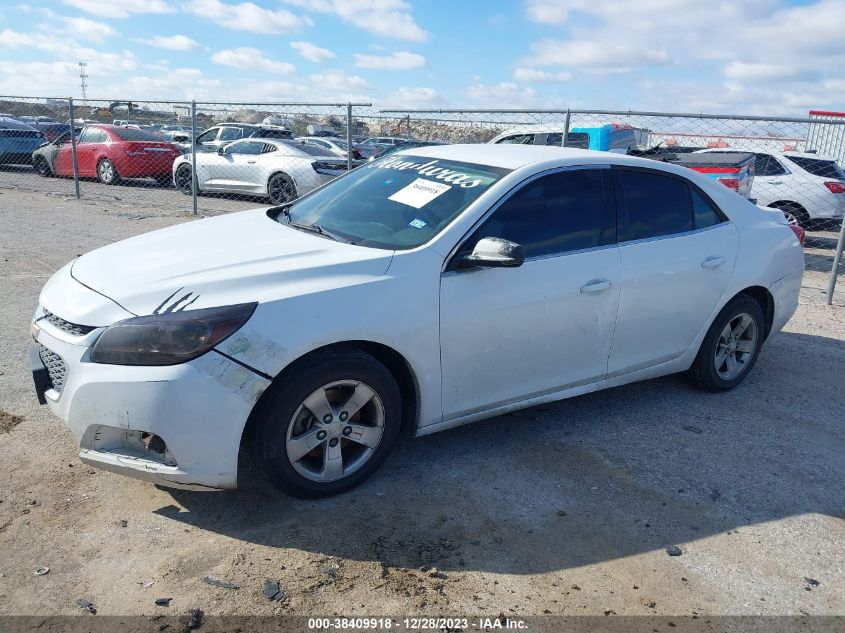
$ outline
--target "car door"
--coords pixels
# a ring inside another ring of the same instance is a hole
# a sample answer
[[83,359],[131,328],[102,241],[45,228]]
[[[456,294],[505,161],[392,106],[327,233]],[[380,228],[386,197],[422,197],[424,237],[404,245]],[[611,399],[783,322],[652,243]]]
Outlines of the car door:
[[195,143],[196,151],[203,151],[207,152],[216,151],[217,141],[221,128],[213,127],[197,136]]
[[612,377],[672,360],[685,353],[708,321],[724,292],[733,271],[738,245],[738,233],[735,227],[697,186],[682,177],[656,170],[626,167],[613,169],[618,207],[619,247],[622,274],[618,316],[608,367],[608,376]]
[[260,187],[261,178],[258,160],[265,148],[265,143],[260,140],[244,140],[233,143],[225,148],[226,154],[222,157],[229,160],[224,168],[227,172],[221,175],[226,182],[227,187],[236,190],[254,190]]
[[[457,249],[442,275],[440,305],[443,412],[447,419],[604,379],[619,296],[620,262],[615,239],[615,210],[610,197],[610,168],[583,168],[569,168],[540,175],[523,184],[496,207]],[[500,237],[523,245],[526,261],[517,268],[461,268],[459,262],[482,237]]]
[[91,127],[86,127],[82,132],[77,142],[76,152],[79,175],[88,177],[96,175],[95,153],[99,129]]
[[757,204],[764,206],[782,199],[784,196],[784,192],[788,192],[787,199],[794,193],[791,186],[792,178],[788,170],[773,155],[762,153],[755,153],[755,173],[751,196],[757,200]]
[[72,144],[71,133],[69,132],[57,139],[50,147],[50,151],[52,155],[52,163],[54,175],[62,176],[73,176],[72,149]]

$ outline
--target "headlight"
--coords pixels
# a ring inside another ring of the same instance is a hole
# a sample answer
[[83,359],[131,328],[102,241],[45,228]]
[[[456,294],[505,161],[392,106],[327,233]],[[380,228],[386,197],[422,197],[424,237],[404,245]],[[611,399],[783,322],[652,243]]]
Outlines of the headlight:
[[130,318],[110,326],[100,335],[91,352],[90,359],[94,363],[128,365],[175,365],[199,357],[230,336],[246,323],[255,310],[257,302],[237,305]]

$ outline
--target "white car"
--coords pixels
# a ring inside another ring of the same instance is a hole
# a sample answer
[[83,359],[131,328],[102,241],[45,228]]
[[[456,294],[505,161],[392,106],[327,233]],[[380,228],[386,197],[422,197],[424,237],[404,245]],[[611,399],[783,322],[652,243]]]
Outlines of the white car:
[[128,239],[83,255],[57,272],[43,288],[33,323],[33,371],[39,397],[72,428],[84,463],[165,485],[195,489],[235,488],[239,453],[243,439],[275,486],[298,497],[339,493],[361,483],[383,463],[401,430],[420,436],[525,407],[685,370],[703,390],[732,389],[748,375],[765,341],[781,329],[796,309],[804,262],[796,235],[780,214],[762,210],[706,176],[673,165],[611,153],[533,146],[495,145],[443,145],[403,151],[365,165],[291,204],[203,219]]
[[[291,201],[304,194],[347,172],[347,161],[331,154],[320,148],[291,141],[259,138],[247,138],[227,144],[214,152],[196,152],[196,183],[199,192],[215,192],[263,196],[268,197],[273,204],[282,204]],[[192,194],[192,156],[189,152],[176,159],[172,168],[174,185],[186,195]]]
[[[756,157],[754,178],[750,197],[757,200],[758,205],[780,209],[791,223],[804,227],[835,228],[842,220],[845,209],[845,172],[834,159],[807,152],[794,152],[753,151]],[[728,148],[699,150],[701,152],[716,152],[743,151]]]

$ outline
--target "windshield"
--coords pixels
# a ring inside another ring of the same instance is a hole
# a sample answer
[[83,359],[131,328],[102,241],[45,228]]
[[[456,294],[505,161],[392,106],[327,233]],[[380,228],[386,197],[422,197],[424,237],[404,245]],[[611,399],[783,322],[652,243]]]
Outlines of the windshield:
[[378,159],[360,167],[293,204],[289,209],[289,217],[284,214],[278,216],[278,222],[320,227],[326,233],[358,245],[395,250],[410,249],[424,243],[439,233],[462,211],[510,170],[475,164],[407,155]]
[[114,128],[110,131],[122,140],[127,141],[161,141],[162,139],[155,135],[144,130],[133,128],[121,128]]

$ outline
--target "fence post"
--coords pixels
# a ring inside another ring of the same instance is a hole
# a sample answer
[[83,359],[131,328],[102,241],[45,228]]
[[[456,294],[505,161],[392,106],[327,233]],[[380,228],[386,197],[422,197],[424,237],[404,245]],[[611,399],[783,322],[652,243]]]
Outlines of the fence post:
[[567,146],[568,137],[570,126],[570,121],[571,113],[570,109],[567,109],[566,114],[564,128],[564,132],[562,142],[562,148]]
[[75,115],[74,111],[73,98],[69,97],[68,99],[71,137],[72,163],[74,179],[75,192],[77,199],[80,199],[80,193],[79,176],[77,154],[75,128]]
[[826,301],[827,305],[831,305],[832,303],[838,275],[839,267],[845,247],[845,221],[843,221],[841,228],[830,276],[827,292]]
[[196,140],[197,136],[196,123],[196,101],[192,99],[191,106],[191,157],[192,197],[192,211],[193,215],[197,215],[198,211],[198,203],[197,199],[198,195],[198,178],[196,172]]
[[348,171],[352,169],[352,120],[352,105],[350,101],[347,105],[347,132],[346,136],[347,146],[347,169]]

